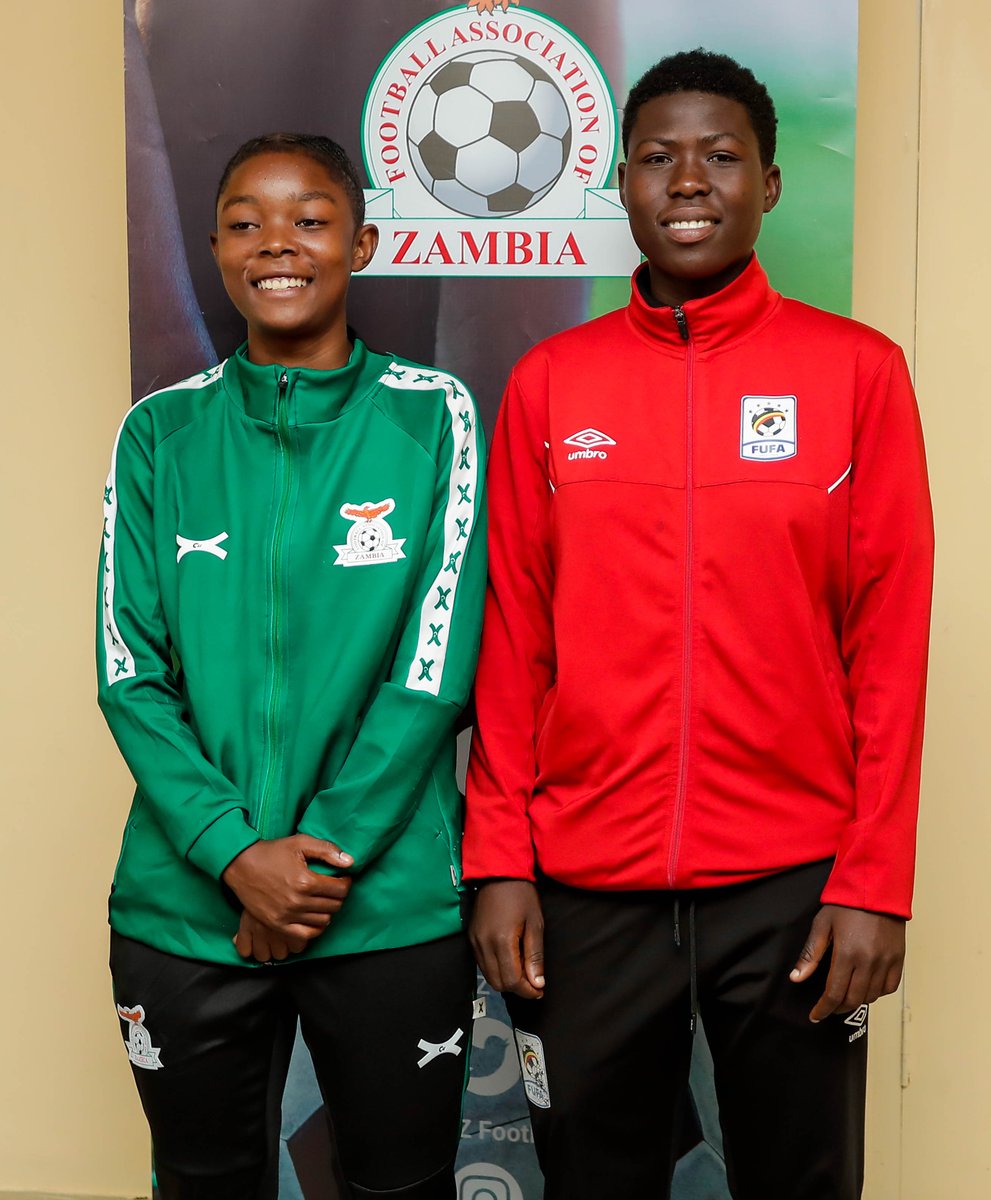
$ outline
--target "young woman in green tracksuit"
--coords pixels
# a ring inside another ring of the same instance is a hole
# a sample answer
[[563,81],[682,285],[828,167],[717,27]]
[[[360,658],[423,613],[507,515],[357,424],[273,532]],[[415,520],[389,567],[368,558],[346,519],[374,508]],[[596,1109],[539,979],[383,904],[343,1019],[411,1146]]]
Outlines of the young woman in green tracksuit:
[[387,1193],[398,1200],[450,1200],[470,1030],[473,971],[461,932],[460,801],[454,778],[454,725],[467,698],[476,658],[485,570],[481,428],[464,385],[442,371],[372,352],[346,326],[346,296],[351,273],[367,266],[377,245],[353,166],[333,141],[304,135],[273,135],[244,144],[220,181],[213,248],[226,288],[248,325],[247,343],[218,367],[141,400],[125,417],[115,443],[106,491],[100,578],[98,654],[100,704],[137,784],[109,903],[115,1000],[141,1099],[152,1128],[162,1197],[248,1198],[274,1195],[281,1049],[298,1016],[333,1120],[345,1177],[356,1197]]

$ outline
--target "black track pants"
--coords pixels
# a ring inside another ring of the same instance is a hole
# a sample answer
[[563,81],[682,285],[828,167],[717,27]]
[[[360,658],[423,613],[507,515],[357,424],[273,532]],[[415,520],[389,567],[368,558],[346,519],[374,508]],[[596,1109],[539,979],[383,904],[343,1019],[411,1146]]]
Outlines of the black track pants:
[[668,1200],[677,1150],[679,1125],[686,1100],[695,1011],[700,1012],[712,1052],[730,1187],[735,1200],[858,1200],[862,1187],[867,1037],[864,1013],[835,1016],[815,1026],[807,1017],[825,985],[827,963],[805,984],[793,985],[788,977],[806,939],[831,863],[817,863],[744,885],[689,892],[602,893],[568,888],[549,880],[539,883],[545,918],[546,997],[536,1002],[506,997],[517,1035],[539,1159],[546,1178],[546,1200]]
[[406,948],[253,969],[221,966],[175,957],[112,933],[111,960],[115,997],[122,1027],[141,1101],[151,1128],[162,1200],[265,1200],[276,1195],[280,1103],[297,1015],[333,1125],[344,1176],[360,1196],[386,1194],[420,1200],[454,1200],[454,1159],[458,1146],[461,1107],[471,1035],[474,966],[462,935]]

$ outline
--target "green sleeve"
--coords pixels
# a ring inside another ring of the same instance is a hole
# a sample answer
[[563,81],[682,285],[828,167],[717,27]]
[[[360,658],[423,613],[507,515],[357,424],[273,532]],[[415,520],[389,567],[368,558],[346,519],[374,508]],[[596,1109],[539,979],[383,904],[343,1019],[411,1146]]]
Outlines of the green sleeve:
[[150,412],[140,403],[125,417],[115,445],[104,500],[104,528],[99,570],[97,643],[98,699],[106,720],[144,800],[175,849],[206,873],[218,879],[231,860],[260,837],[248,823],[246,801],[235,786],[205,757],[188,720],[174,671],[157,579],[153,517],[154,429]]
[[355,857],[355,871],[364,868],[389,846],[410,819],[426,776],[441,751],[469,697],[478,652],[486,575],[483,432],[472,400],[461,391],[456,405],[448,396],[448,416],[437,455],[433,512],[390,676],[381,684],[367,709],[354,742],[333,785],[315,795],[300,820],[299,832],[330,839]]

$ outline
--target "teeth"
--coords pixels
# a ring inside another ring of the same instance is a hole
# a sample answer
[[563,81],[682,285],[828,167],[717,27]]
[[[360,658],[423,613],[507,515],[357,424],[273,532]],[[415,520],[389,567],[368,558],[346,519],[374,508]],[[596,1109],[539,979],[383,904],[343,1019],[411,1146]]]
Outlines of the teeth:
[[295,277],[274,277],[276,278],[261,279],[256,282],[255,286],[263,290],[286,290],[292,288],[301,288],[307,285],[309,281],[306,279]]
[[671,221],[667,223],[668,227],[672,229],[680,230],[699,229],[713,225],[716,222],[708,220]]

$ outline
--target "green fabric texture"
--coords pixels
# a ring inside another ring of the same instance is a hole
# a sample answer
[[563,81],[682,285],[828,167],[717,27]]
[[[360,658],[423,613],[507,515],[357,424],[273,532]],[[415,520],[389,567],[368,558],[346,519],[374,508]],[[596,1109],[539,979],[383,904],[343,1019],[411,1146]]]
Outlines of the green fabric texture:
[[415,944],[459,929],[461,798],[454,779],[455,722],[468,697],[477,654],[485,580],[484,439],[470,395],[458,380],[442,372],[371,352],[358,341],[347,365],[333,373],[253,365],[242,350],[212,370],[146,398],[130,410],[119,431],[106,491],[97,639],[100,705],[137,785],[110,898],[110,922],[118,932],[174,954],[241,965],[231,942],[240,920],[236,901],[219,880],[228,863],[255,840],[303,832],[334,841],[355,857],[355,882],[343,909],[305,953],[307,958]]

